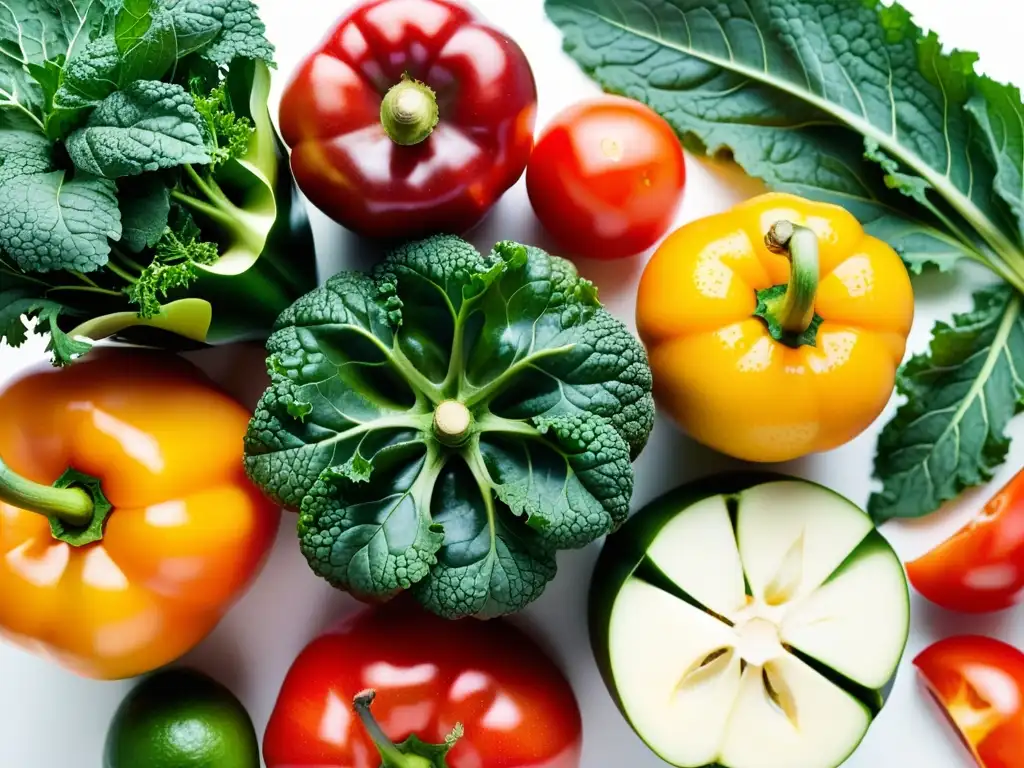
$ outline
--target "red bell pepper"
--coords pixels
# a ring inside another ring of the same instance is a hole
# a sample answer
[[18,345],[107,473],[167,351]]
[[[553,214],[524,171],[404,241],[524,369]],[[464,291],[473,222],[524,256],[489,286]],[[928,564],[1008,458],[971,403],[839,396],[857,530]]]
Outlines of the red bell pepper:
[[286,677],[264,736],[263,755],[267,768],[380,768],[554,768],[579,768],[582,740],[582,720],[574,692],[559,669],[529,637],[504,620],[444,620],[401,598],[377,608],[364,609],[308,645],[296,659]]
[[346,15],[299,67],[283,93],[280,114],[281,134],[292,149],[291,162],[297,183],[312,203],[344,226],[366,236],[403,238],[438,232],[458,234],[475,224],[522,174],[532,151],[537,95],[533,74],[521,47],[465,8],[449,0],[370,0]]

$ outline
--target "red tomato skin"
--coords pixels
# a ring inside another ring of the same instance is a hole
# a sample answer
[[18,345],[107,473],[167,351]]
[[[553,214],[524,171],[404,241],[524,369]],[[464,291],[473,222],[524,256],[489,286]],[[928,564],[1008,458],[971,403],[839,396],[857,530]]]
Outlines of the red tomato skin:
[[[523,174],[532,148],[537,96],[532,70],[521,47],[459,4],[445,0],[369,0],[339,20],[320,45],[301,63],[284,90],[279,114],[282,136],[291,149],[291,164],[298,185],[311,202],[337,222],[364,236],[391,238],[413,237],[435,232],[461,233],[479,221],[496,201]],[[380,123],[380,102],[389,88],[400,81],[404,72],[434,89],[438,100],[439,123],[427,140],[412,146],[399,146],[388,137]]]
[[923,556],[906,564],[908,576],[915,589],[930,601],[950,610],[968,613],[982,613],[1003,610],[1017,604],[1024,595],[1024,469],[990,500],[975,518],[950,538]]
[[466,733],[447,757],[449,768],[579,768],[582,743],[582,721],[574,693],[560,670],[529,637],[504,620],[481,621],[473,619],[449,621],[428,613],[412,602],[401,598],[384,605],[359,611],[310,643],[298,656],[287,675],[264,736],[263,753],[267,768],[380,768],[380,756],[353,711],[351,702],[357,693],[371,687],[378,693],[371,712],[396,744],[414,733],[428,743],[441,743],[459,721]]
[[931,645],[915,658],[914,663],[932,695],[943,708],[980,768],[1024,768],[1024,653],[1005,643],[985,636],[967,635],[947,638]]
[[686,180],[686,163],[681,145],[671,126],[649,107],[625,97],[606,96],[573,104],[557,115],[539,136],[526,172],[527,191],[535,213],[564,254],[597,259],[615,259],[633,256],[651,247],[668,231],[679,209]]

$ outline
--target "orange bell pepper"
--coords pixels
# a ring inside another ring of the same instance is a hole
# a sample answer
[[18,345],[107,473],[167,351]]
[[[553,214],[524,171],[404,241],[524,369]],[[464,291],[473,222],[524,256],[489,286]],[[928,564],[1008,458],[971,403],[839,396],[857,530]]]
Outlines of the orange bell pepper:
[[726,212],[686,224],[663,241],[646,267],[640,282],[636,315],[639,334],[649,352],[657,404],[697,440],[719,451],[747,461],[776,462],[834,448],[856,437],[879,415],[891,395],[913,317],[913,295],[908,273],[894,249],[864,232],[859,222],[842,208],[776,192],[756,197]]
[[240,455],[249,414],[183,359],[144,352],[93,354],[65,369],[30,372],[0,393],[0,635],[89,678],[116,679],[140,675],[175,660],[201,642],[260,571],[278,528],[280,513],[245,477]]

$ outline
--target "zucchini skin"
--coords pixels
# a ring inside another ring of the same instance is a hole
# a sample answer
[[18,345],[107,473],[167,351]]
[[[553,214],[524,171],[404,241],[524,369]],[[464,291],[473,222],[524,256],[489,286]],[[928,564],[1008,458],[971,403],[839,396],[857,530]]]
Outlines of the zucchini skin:
[[[618,531],[607,536],[594,569],[588,597],[588,624],[591,648],[596,664],[608,691],[620,712],[637,735],[654,754],[658,753],[642,734],[642,730],[631,719],[619,695],[611,662],[609,639],[609,629],[616,598],[626,581],[634,576],[652,582],[644,574],[655,568],[647,561],[646,552],[663,527],[683,510],[704,499],[714,496],[735,496],[754,487],[774,482],[800,482],[817,487],[847,501],[857,509],[862,509],[841,494],[819,483],[801,478],[773,472],[741,470],[716,474],[683,484],[654,499],[631,516]],[[841,686],[852,694],[870,711],[872,721],[880,713],[894,687],[899,667],[880,690],[850,690],[848,686]],[[868,542],[885,545],[901,563],[887,540],[876,528],[869,533],[857,548]],[[691,768],[731,768],[717,762]],[[906,585],[906,602],[910,604],[909,585]],[[859,748],[858,743],[844,761]]]

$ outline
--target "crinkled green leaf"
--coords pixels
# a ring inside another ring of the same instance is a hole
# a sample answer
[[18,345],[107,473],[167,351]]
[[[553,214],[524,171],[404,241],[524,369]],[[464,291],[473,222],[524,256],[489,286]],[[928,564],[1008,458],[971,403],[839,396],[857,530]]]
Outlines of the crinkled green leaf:
[[992,477],[995,468],[1004,461],[1010,442],[1004,431],[1010,418],[1024,406],[1024,321],[1021,317],[1022,297],[1005,284],[975,293],[973,311],[953,316],[953,324],[936,323],[929,352],[913,357],[898,376],[898,391],[908,399],[880,434],[874,474],[883,482],[883,489],[871,497],[868,510],[877,523],[896,517],[918,517],[928,514],[969,487],[979,485]]
[[345,464],[325,470],[303,499],[298,524],[301,547],[313,570],[333,585],[351,592],[358,597],[377,599],[394,595],[426,577],[444,540],[443,528],[432,521],[430,503],[438,466],[438,456],[427,453],[427,446],[421,441],[391,445],[379,451],[368,461],[357,450]]
[[[177,37],[182,48],[200,51],[203,56],[221,65],[228,64],[237,57],[261,60],[273,66],[274,48],[266,38],[264,24],[259,16],[257,7],[253,0],[165,0],[164,7],[173,18]],[[205,44],[212,37],[212,44]]]
[[[538,596],[555,573],[555,549],[582,546],[614,529],[627,514],[633,479],[629,453],[645,443],[653,419],[647,358],[638,342],[598,304],[593,286],[579,277],[571,263],[516,243],[502,243],[486,257],[458,237],[437,236],[394,249],[372,274],[339,274],[283,312],[268,345],[271,386],[261,399],[244,443],[248,475],[279,503],[300,509],[303,550],[315,572],[365,598],[386,599],[407,588],[429,609],[445,617],[491,617],[519,610]],[[438,439],[433,428],[434,409],[451,399],[467,406],[470,425],[462,440]]]
[[501,434],[501,421],[494,421],[494,431],[486,431],[481,435],[479,448],[489,483],[498,497],[514,514],[522,516],[547,544],[558,549],[580,547],[615,530],[627,517],[633,484],[629,447],[609,422],[592,416],[575,414],[535,418],[530,421],[546,439],[525,440],[522,433]]
[[69,179],[65,170],[55,170],[50,141],[41,134],[19,131],[0,131],[0,250],[6,254],[24,271],[47,272],[63,269],[87,272],[98,269],[106,263],[110,248],[108,238],[118,240],[122,233],[114,183],[82,172]]
[[149,247],[155,247],[166,230],[170,213],[170,191],[162,179],[156,175],[143,175],[136,177],[126,177],[118,180],[117,184],[119,205],[122,219],[122,233],[121,244],[131,252],[138,253]]
[[1021,100],[1021,93],[1017,87],[998,83],[986,77],[976,79],[976,90],[967,105],[967,109],[975,119],[981,130],[996,164],[995,191],[1009,206],[1016,221],[1020,237],[1024,238],[1024,105]]
[[765,181],[771,188],[843,205],[864,222],[871,233],[892,243],[916,272],[930,262],[947,269],[959,256],[976,254],[988,246],[1012,258],[1022,250],[1006,228],[1009,212],[992,189],[994,167],[967,110],[974,54],[942,52],[937,36],[920,31],[903,8],[859,0],[813,3],[797,0],[651,0],[645,3],[616,0],[546,0],[547,13],[564,32],[566,49],[605,89],[644,101],[665,117],[693,148],[730,152],[747,172]]
[[89,173],[107,178],[117,178],[191,163],[200,164],[208,162],[210,158],[205,145],[202,118],[196,110],[191,95],[179,85],[154,81],[138,81],[106,98],[90,116],[85,127],[75,131],[67,138],[66,149],[76,167]]

